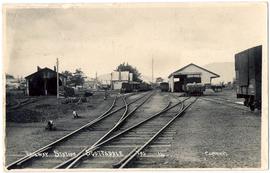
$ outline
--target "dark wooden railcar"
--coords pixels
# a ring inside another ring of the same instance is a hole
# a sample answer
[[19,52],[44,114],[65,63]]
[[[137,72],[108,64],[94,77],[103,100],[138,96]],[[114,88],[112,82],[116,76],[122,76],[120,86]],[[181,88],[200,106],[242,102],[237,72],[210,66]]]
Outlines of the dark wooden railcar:
[[184,88],[184,91],[189,95],[203,95],[204,90],[205,92],[205,87],[204,85],[200,83],[195,83],[196,82],[192,83],[187,83]]
[[148,91],[152,89],[151,85],[144,82],[140,83],[139,87],[139,91]]
[[165,82],[161,82],[160,84],[160,88],[162,92],[168,92],[169,90],[169,83]]
[[244,105],[250,107],[251,110],[257,109],[261,109],[261,91],[262,69],[262,46],[258,46],[243,51],[235,55],[235,61],[236,83],[236,88],[237,98],[245,98]]
[[121,93],[127,93],[135,91],[148,91],[152,89],[151,85],[144,82],[140,83],[122,83]]
[[129,93],[133,91],[133,85],[129,83],[122,83],[121,93]]
[[201,82],[201,75],[195,74],[191,74],[193,75],[187,75],[184,79],[184,81],[182,87],[182,91],[183,91],[189,95],[203,95],[204,90],[205,92],[205,87]]

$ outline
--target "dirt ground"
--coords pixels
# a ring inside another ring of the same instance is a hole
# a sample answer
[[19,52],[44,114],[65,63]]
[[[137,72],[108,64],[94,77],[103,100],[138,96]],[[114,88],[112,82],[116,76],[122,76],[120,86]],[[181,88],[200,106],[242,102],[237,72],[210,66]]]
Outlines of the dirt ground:
[[[37,102],[30,104],[24,106],[13,111],[20,112],[26,110],[32,110],[33,114],[29,117],[22,114],[16,115],[17,119],[19,115],[24,115],[22,123],[14,122],[6,121],[6,135],[5,139],[6,149],[6,154],[12,157],[7,157],[6,163],[9,163],[25,155],[26,151],[31,152],[67,134],[85,124],[89,122],[107,110],[111,105],[115,95],[111,95],[108,99],[104,101],[103,96],[105,96],[101,93],[97,94],[91,98],[85,103],[77,104],[77,105],[73,103],[69,104],[65,104],[57,103],[57,99],[54,97],[47,97],[39,98]],[[46,123],[49,118],[53,120],[57,130],[53,132],[54,133],[45,130]],[[81,118],[78,119],[73,119],[72,110],[76,110]],[[38,122],[34,122],[28,121],[28,118],[34,117],[38,117],[39,115]],[[7,114],[8,117],[11,114]],[[34,113],[39,112],[36,114]]]
[[[260,112],[253,112],[241,110],[223,105],[199,99],[198,99],[196,103],[187,111],[185,115],[178,120],[174,125],[177,130],[169,155],[169,159],[172,162],[169,167],[200,168],[243,168],[260,167],[261,135],[261,119]],[[241,99],[236,99],[233,91],[229,90],[218,93],[213,93],[216,97],[227,98],[228,100],[232,100],[236,102],[241,102]]]
[[49,120],[54,120],[71,114],[72,111],[75,110],[79,112],[83,112],[92,110],[97,106],[96,104],[103,100],[103,95],[105,95],[101,93],[97,93],[92,96],[85,98],[88,102],[79,102],[79,97],[71,103],[65,104],[63,103],[68,99],[61,99],[57,100],[55,96],[42,96],[19,98],[14,99],[14,97],[8,97],[7,100],[9,99],[10,105],[16,102],[29,99],[26,103],[18,104],[15,106],[10,106],[6,105],[6,115],[7,113],[6,120],[8,122],[28,123],[35,122],[45,122]]
[[[148,165],[149,168],[232,168],[255,167],[260,167],[261,131],[261,120],[260,111],[252,112],[234,108],[200,99],[198,99],[194,105],[186,111],[185,115],[172,124],[168,133],[173,134],[171,144],[168,150],[166,148],[165,158],[156,161],[155,164]],[[83,118],[71,121],[72,117],[68,114],[56,119],[57,126],[60,130],[53,133],[48,132],[44,130],[44,122],[26,123],[20,123],[8,122],[6,130],[6,146],[7,154],[14,157],[8,157],[7,164],[25,155],[24,151],[32,151],[41,147],[64,135],[95,118],[106,110],[111,104],[113,100],[112,97],[105,101],[101,98],[92,102],[92,109],[86,109],[79,112]],[[169,93],[158,93],[149,103],[154,105],[145,106],[145,110],[138,110],[138,111],[150,113],[150,107],[155,112],[163,107],[168,97]],[[242,102],[241,98],[236,100],[234,91],[230,90],[224,90],[223,92],[215,93],[211,91],[207,91],[205,97],[217,97],[224,98],[236,102]],[[181,95],[179,92],[174,95]]]

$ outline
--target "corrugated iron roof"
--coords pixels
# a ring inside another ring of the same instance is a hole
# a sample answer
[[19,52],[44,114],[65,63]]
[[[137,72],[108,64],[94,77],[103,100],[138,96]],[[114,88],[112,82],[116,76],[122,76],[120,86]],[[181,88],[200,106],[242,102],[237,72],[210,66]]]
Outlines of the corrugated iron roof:
[[208,72],[214,75],[216,77],[211,77],[214,78],[221,77],[219,75],[204,68],[199,66],[192,63],[191,63],[189,64],[174,72],[169,75],[168,78],[169,78],[176,73],[179,73],[183,70],[192,65],[196,66],[196,67]]
[[[49,68],[45,67],[46,68],[43,68],[38,71],[36,71],[36,72],[29,75],[24,78],[27,79],[41,72],[45,71],[49,71],[55,73],[57,72]],[[66,76],[60,73],[58,74],[61,75],[63,77],[68,78]]]

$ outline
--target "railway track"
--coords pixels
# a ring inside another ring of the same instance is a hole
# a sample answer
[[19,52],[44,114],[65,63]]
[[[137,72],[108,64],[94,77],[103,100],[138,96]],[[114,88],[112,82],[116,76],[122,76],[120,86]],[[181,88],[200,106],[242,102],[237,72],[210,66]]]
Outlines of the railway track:
[[32,103],[36,101],[36,99],[33,99],[27,98],[25,99],[15,99],[16,104],[15,105],[11,105],[7,104],[8,109],[14,109],[12,110],[17,109],[18,109],[18,108],[28,104]]
[[[141,116],[131,116],[142,106],[148,106],[144,104],[153,96],[153,93],[149,93],[132,101],[127,103],[125,96],[116,97],[109,109],[96,119],[69,134],[58,140],[8,165],[6,169],[39,168],[53,168],[57,169],[84,168],[121,168],[132,167],[138,164],[140,165],[149,161],[149,152],[146,156],[144,151],[149,151],[153,153],[162,152],[161,149],[168,145],[168,141],[172,141],[172,136],[164,135],[164,131],[169,128],[172,123],[188,109],[197,99],[186,98],[182,101],[178,97],[174,97],[174,101],[167,101],[167,104],[158,113]],[[111,124],[111,126],[105,126],[105,124]],[[120,106],[122,102],[125,106]],[[146,161],[142,161],[142,159],[146,159]],[[173,131],[170,132],[173,136]]]
[[[154,125],[150,124],[150,126],[156,126],[154,134],[151,134],[150,139],[146,140],[143,144],[137,147],[132,151],[123,159],[114,165],[116,167],[120,168],[135,167],[144,165],[144,163],[147,163],[150,159],[150,161],[155,157],[160,158],[158,157],[163,157],[163,150],[160,150],[160,148],[154,148],[149,147],[152,143],[152,147],[154,145],[166,145],[170,146],[170,141],[169,143],[167,142],[172,140],[166,136],[160,137],[161,134],[164,134],[164,132],[179,116],[183,115],[184,111],[194,103],[195,102],[192,102],[185,106],[183,104],[179,111],[173,112],[175,111],[173,111],[166,115],[157,118],[157,121],[156,120]],[[136,160],[137,159],[137,161],[134,165],[134,160]],[[162,125],[158,122],[164,122]],[[151,155],[151,152],[153,156],[148,156]],[[139,155],[139,159],[136,158],[138,158]]]
[[224,105],[230,107],[241,110],[251,112],[249,108],[244,106],[244,105],[230,101],[225,99],[217,98],[201,97],[199,99],[212,102],[218,104]]
[[163,136],[158,142],[157,140],[168,127],[180,116],[184,113],[187,108],[191,106],[197,99],[192,99],[186,106],[184,102],[191,99],[190,97],[183,100],[179,101],[171,106],[171,101],[161,110],[155,114],[150,116],[145,117],[141,117],[140,121],[132,125],[127,125],[127,123],[119,129],[106,138],[104,138],[94,145],[89,148],[84,150],[79,154],[72,158],[67,162],[54,168],[67,168],[65,169],[74,168],[124,168],[132,166],[132,162],[142,153],[146,150],[153,148],[156,145],[152,145],[154,142],[159,146],[163,144],[165,145],[169,142],[167,140],[171,141],[171,137]]
[[100,137],[105,135],[109,132],[114,128],[114,124],[117,124],[128,115],[133,114],[138,108],[133,111],[133,112],[128,114],[128,107],[133,104],[135,104],[141,100],[137,107],[139,107],[147,100],[151,97],[151,94],[146,94],[141,97],[135,99],[127,103],[125,96],[115,97],[115,98],[110,108],[97,118],[65,136],[33,152],[14,162],[10,164],[5,168],[10,169],[33,168],[52,168],[61,163],[65,162],[68,158],[74,156],[83,149],[81,147],[77,147],[78,143],[82,146],[86,147],[92,144],[96,141],[99,141]]

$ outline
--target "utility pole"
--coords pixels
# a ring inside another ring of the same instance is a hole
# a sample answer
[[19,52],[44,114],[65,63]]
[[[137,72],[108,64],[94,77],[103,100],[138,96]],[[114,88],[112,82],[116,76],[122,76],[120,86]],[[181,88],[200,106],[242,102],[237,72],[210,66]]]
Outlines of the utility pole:
[[59,62],[57,57],[56,64],[57,78],[57,100],[59,97],[59,71],[58,73],[59,69]]
[[154,71],[153,66],[154,62],[153,57],[152,55],[152,85],[154,82]]

